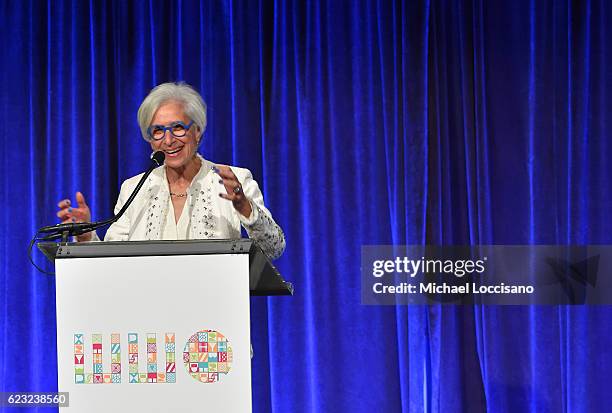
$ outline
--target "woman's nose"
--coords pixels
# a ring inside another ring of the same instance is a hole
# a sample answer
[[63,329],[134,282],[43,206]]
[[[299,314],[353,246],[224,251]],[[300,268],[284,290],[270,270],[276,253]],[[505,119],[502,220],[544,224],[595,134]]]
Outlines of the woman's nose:
[[173,140],[174,140],[174,136],[172,134],[169,130],[166,130],[165,133],[163,140],[164,142],[167,146],[171,145]]

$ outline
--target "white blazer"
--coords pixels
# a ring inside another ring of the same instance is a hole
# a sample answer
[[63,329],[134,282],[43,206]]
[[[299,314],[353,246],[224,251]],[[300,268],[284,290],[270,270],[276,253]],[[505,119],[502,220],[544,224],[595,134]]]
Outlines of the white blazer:
[[[230,201],[219,197],[219,193],[226,193],[225,187],[219,182],[220,177],[212,170],[213,163],[199,156],[202,165],[187,191],[187,199],[178,224],[175,220],[166,173],[165,166],[159,167],[152,172],[134,200],[120,219],[109,227],[104,239],[108,241],[177,239],[224,239],[241,238],[241,226],[245,228],[249,238],[256,240],[264,252],[272,259],[280,257],[285,247],[285,238],[282,229],[278,226],[265,206],[262,194],[257,183],[248,169],[231,167],[242,186],[245,195],[252,205],[251,217],[246,218],[236,211]],[[123,182],[115,208],[115,215],[121,209],[143,175],[139,174]],[[94,240],[100,240],[95,233]]]

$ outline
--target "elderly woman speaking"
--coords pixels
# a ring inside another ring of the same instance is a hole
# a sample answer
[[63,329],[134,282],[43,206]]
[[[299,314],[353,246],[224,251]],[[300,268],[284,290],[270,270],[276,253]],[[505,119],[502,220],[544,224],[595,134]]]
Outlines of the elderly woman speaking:
[[[272,258],[280,257],[285,247],[284,234],[264,205],[262,193],[248,169],[214,164],[199,155],[197,149],[207,124],[206,106],[201,96],[191,87],[184,83],[164,83],[154,88],[144,100],[138,111],[138,120],[142,135],[150,144],[153,150],[165,152],[165,164],[153,171],[133,202],[122,217],[108,228],[105,241],[144,240],[164,240],[227,238],[240,238],[242,224],[251,239],[256,240],[267,255]],[[72,207],[69,199],[60,200],[58,216],[63,223],[91,221],[91,213],[82,193],[77,192],[76,196],[78,207]],[[123,183],[115,209],[115,214],[120,210],[143,174],[128,179]],[[77,241],[94,241],[99,239],[95,231],[78,236]]]

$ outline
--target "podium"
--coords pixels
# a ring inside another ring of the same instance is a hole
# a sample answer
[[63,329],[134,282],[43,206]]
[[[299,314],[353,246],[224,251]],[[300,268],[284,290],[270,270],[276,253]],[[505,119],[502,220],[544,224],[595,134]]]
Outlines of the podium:
[[47,257],[56,263],[56,284],[58,390],[69,393],[69,412],[120,412],[187,412],[206,411],[251,412],[250,306],[249,295],[292,295],[292,285],[284,280],[254,241],[247,239],[230,240],[149,241],[73,243],[40,243],[39,247]]

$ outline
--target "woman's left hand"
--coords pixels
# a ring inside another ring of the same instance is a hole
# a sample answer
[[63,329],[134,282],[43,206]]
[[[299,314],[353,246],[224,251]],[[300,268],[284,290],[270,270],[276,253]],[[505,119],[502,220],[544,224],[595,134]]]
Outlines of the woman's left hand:
[[222,178],[218,181],[225,186],[226,193],[220,193],[219,196],[232,202],[235,209],[246,218],[251,217],[252,210],[250,202],[246,197],[243,191],[242,186],[238,179],[229,166],[223,165],[215,165],[217,174]]

